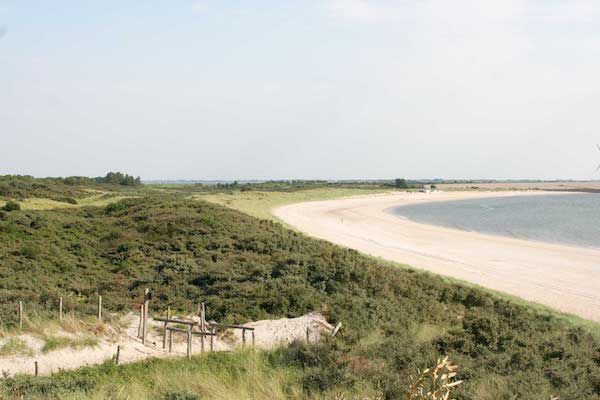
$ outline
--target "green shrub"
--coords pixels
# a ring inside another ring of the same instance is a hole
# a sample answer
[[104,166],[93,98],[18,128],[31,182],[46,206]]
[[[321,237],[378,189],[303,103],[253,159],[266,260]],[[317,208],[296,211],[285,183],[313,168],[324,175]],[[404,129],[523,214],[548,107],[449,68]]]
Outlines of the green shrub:
[[122,202],[115,202],[113,203],[109,203],[105,208],[106,215],[107,214],[114,213],[122,211],[127,210],[128,206],[126,203]]
[[2,208],[2,210],[9,212],[13,211],[17,211],[21,209],[20,204],[14,201],[8,201]]
[[69,197],[60,197],[62,198],[57,198],[56,201],[61,202],[62,202],[75,205],[78,204],[77,200],[73,198]]
[[169,392],[165,394],[164,399],[165,400],[201,400],[202,398],[201,396],[193,393],[176,391],[177,392]]

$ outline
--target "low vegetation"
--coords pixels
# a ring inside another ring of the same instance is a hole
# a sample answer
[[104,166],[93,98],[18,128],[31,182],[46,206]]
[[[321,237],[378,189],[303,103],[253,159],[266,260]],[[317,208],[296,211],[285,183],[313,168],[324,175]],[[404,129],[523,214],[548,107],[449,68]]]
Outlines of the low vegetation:
[[277,219],[271,212],[272,209],[289,204],[308,201],[325,200],[369,194],[382,193],[392,190],[388,188],[372,188],[368,189],[358,188],[314,188],[309,189],[290,191],[261,191],[257,190],[249,191],[225,191],[213,193],[197,195],[193,195],[192,198],[223,205],[240,211],[257,218],[276,221]]
[[77,204],[78,200],[94,195],[99,191],[103,192],[119,190],[125,190],[126,187],[136,187],[141,185],[141,180],[132,176],[118,172],[110,172],[106,176],[94,178],[80,177],[54,178],[45,178],[41,179],[23,175],[10,175],[0,176],[0,199],[15,200],[32,199],[30,198],[43,199],[47,199],[68,204]]
[[17,211],[21,209],[20,204],[14,201],[9,201],[5,203],[5,204],[1,209],[4,211],[10,212],[11,211]]
[[90,335],[73,337],[60,335],[50,335],[46,334],[40,338],[45,342],[41,350],[44,353],[54,351],[59,349],[66,348],[80,349],[86,347],[93,347],[98,346],[99,342],[97,338]]
[[10,337],[0,343],[0,357],[13,356],[31,356],[35,353],[33,349],[31,349],[23,339],[16,337]]
[[[140,198],[126,199],[107,206],[35,211],[0,212],[0,317],[7,330],[16,325],[15,303],[20,299],[41,315],[55,313],[57,298],[65,297],[65,310],[81,315],[93,315],[98,292],[102,294],[105,306],[113,312],[129,312],[145,286],[153,289],[153,306],[160,310],[169,306],[189,313],[202,300],[208,304],[208,319],[234,322],[299,315],[321,309],[333,323],[344,322],[337,339],[310,345],[297,344],[276,352],[263,354],[255,364],[271,390],[262,394],[250,374],[252,370],[235,355],[216,355],[190,361],[155,361],[116,368],[110,365],[37,379],[21,377],[2,382],[5,392],[60,398],[101,398],[102,393],[128,393],[135,388],[146,395],[121,398],[336,398],[355,398],[408,399],[415,372],[432,366],[447,355],[460,367],[456,378],[464,381],[453,394],[456,399],[550,399],[600,399],[600,343],[589,331],[473,287],[452,283],[442,278],[405,268],[392,267],[353,251],[301,235],[270,220],[260,219],[204,201],[188,199],[189,193],[148,194]],[[200,370],[204,377],[218,375],[223,397],[201,386]],[[177,392],[167,390],[167,382],[182,382]],[[238,390],[240,397],[229,395]]]

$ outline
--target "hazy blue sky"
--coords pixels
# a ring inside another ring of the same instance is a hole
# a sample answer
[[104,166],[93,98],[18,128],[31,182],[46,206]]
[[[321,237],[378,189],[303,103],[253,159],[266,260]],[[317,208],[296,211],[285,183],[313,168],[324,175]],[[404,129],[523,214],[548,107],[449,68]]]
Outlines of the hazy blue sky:
[[449,0],[141,1],[134,0],[60,1],[0,0],[0,174],[17,173],[39,176],[100,175],[109,170],[119,170],[148,178],[227,179],[264,178],[389,178],[399,176],[417,178],[600,178],[594,171],[600,157],[594,143],[600,142],[600,2],[596,0]]

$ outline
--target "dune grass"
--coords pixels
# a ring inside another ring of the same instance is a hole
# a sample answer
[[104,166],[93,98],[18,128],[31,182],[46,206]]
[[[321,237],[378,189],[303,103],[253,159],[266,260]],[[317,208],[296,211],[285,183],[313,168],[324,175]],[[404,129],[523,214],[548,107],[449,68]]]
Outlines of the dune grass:
[[34,356],[34,350],[29,347],[25,341],[19,338],[15,337],[10,337],[0,344],[0,357],[13,356]]
[[282,222],[270,212],[275,208],[289,204],[302,202],[335,199],[360,195],[364,195],[390,192],[390,189],[361,189],[339,188],[320,188],[318,189],[300,190],[291,192],[261,191],[252,191],[242,192],[238,191],[193,195],[193,199],[199,199],[226,206],[237,210],[258,218]]
[[55,374],[51,377],[40,377],[22,376],[7,379],[0,383],[0,398],[18,398],[22,395],[29,399],[69,399],[73,400],[94,399],[129,399],[133,400],[160,399],[186,400],[205,399],[307,399],[306,394],[300,384],[298,370],[288,367],[277,368],[269,359],[270,355],[266,353],[247,351],[231,353],[213,353],[203,356],[196,356],[191,359],[155,359],[118,366],[110,362],[99,366]]
[[87,347],[97,347],[99,342],[97,338],[89,335],[86,335],[77,337],[73,337],[57,335],[49,335],[47,334],[41,338],[45,343],[41,350],[44,353],[46,353],[64,348],[81,349]]

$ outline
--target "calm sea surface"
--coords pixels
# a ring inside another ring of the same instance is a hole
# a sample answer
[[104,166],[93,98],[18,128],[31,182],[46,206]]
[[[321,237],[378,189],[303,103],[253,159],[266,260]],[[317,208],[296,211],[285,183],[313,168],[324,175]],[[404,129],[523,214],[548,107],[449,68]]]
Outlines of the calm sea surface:
[[395,214],[416,222],[458,229],[525,239],[589,247],[600,248],[600,194],[571,194],[567,195],[525,196],[427,203],[396,207],[390,210]]

